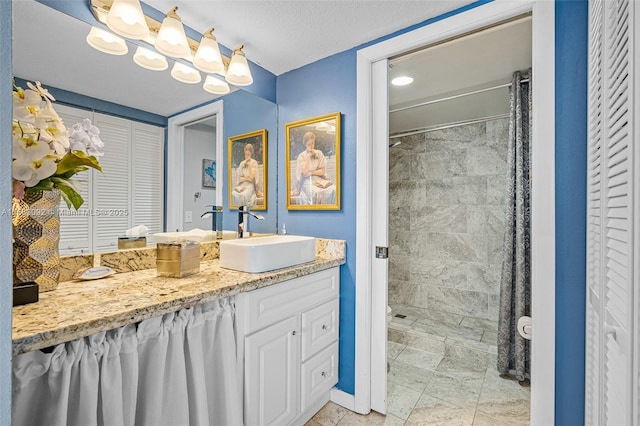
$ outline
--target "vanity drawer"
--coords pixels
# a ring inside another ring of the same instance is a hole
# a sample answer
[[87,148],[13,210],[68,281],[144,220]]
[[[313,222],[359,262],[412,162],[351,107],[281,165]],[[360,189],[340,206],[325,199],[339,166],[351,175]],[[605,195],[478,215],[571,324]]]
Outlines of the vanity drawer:
[[301,412],[303,412],[334,386],[338,381],[338,343],[337,341],[308,360],[302,363],[301,370]]
[[305,276],[290,281],[246,293],[246,309],[244,309],[245,333],[248,334],[295,314],[299,313],[327,300],[338,297],[339,291],[339,269],[338,267]]
[[339,309],[339,300],[336,298],[301,314],[301,330],[302,346],[301,355],[303,361],[338,339]]

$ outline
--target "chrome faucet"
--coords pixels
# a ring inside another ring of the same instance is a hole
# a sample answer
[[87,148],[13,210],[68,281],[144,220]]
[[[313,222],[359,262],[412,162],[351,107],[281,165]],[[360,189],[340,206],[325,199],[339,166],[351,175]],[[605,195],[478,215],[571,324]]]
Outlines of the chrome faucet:
[[216,239],[223,239],[222,224],[222,216],[223,208],[222,206],[208,205],[211,209],[202,213],[201,218],[208,215],[212,215],[212,221],[211,230],[216,232]]
[[238,219],[238,223],[237,238],[246,238],[250,237],[249,224],[249,216],[253,216],[255,218],[259,220],[264,220],[264,217],[251,212],[249,206],[244,205],[239,208]]

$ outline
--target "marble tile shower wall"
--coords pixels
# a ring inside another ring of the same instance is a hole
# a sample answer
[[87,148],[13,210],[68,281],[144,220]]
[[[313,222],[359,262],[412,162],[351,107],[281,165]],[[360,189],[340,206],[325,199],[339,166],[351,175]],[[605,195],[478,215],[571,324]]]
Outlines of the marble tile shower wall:
[[504,221],[507,163],[508,119],[500,119],[487,122],[403,137],[400,145],[390,149],[389,200],[389,303],[410,305],[497,321],[502,244],[505,226]]

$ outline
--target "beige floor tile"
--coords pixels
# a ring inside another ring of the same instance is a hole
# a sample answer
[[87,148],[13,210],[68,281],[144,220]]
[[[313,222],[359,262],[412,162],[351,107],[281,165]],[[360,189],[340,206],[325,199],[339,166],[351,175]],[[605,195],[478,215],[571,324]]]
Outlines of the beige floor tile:
[[328,402],[320,411],[313,416],[311,420],[315,421],[317,423],[321,426],[334,426],[338,424],[343,417],[351,411],[339,405],[332,402]]
[[443,374],[435,373],[433,378],[426,387],[423,394],[443,400],[458,407],[471,407],[475,410],[480,394],[482,387],[482,378],[477,378],[461,375],[457,377],[453,377]]
[[473,421],[475,407],[460,407],[429,395],[424,394],[417,403],[416,406],[407,420],[406,425],[417,426],[427,425],[460,426],[471,426]]
[[387,413],[402,419],[407,419],[421,395],[421,392],[410,389],[410,388],[395,384],[394,382],[389,381],[387,384],[387,392],[386,405]]
[[515,400],[501,403],[479,403],[477,407],[477,413],[493,419],[495,420],[494,424],[516,426],[522,426],[529,425],[530,413],[530,404],[528,400]]
[[395,359],[402,351],[406,346],[406,345],[394,342],[389,340],[387,343],[387,360],[390,361],[395,360]]
[[303,425],[305,426],[324,426],[312,419],[310,420]]
[[404,420],[389,414],[385,416],[376,412],[372,411],[366,415],[362,415],[354,412],[350,412],[342,418],[338,426],[355,426],[362,425],[385,426],[401,426],[404,424]]
[[442,359],[442,354],[434,353],[412,348],[408,346],[396,357],[396,360],[406,364],[412,365],[427,370],[435,370]]
[[420,392],[424,390],[427,385],[433,378],[434,372],[427,370],[408,364],[396,360],[390,363],[390,369],[387,375],[387,381]]
[[406,330],[397,330],[389,327],[388,332],[388,340],[415,348],[435,353],[439,353],[443,354],[445,349],[444,337],[431,335],[408,329]]

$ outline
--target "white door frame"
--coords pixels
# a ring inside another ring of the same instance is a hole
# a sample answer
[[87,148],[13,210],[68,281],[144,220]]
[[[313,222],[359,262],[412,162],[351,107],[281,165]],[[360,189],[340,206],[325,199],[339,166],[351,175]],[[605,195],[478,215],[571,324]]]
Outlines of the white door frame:
[[220,100],[169,118],[168,123],[167,157],[166,180],[167,184],[166,205],[166,231],[182,230],[183,222],[183,197],[184,165],[184,128],[190,124],[215,115],[216,119],[216,160],[218,164],[216,168],[216,205],[222,205],[224,188],[222,164],[223,160],[223,101]]
[[375,246],[387,246],[387,226],[374,226],[383,214],[387,224],[387,211],[379,211],[379,197],[388,197],[388,189],[375,188],[376,165],[386,164],[388,156],[388,108],[386,64],[388,58],[435,42],[444,40],[527,13],[532,12],[533,74],[533,122],[532,173],[535,178],[532,188],[532,271],[533,341],[531,359],[531,425],[554,424],[555,374],[555,86],[555,60],[554,2],[525,0],[519,1],[497,0],[357,51],[357,140],[359,157],[357,165],[357,195],[356,300],[355,395],[349,395],[340,391],[333,391],[332,400],[360,413],[366,413],[371,409],[384,412],[386,393],[386,353],[371,347],[386,341],[386,314],[387,276],[373,273],[383,260],[374,259]]

